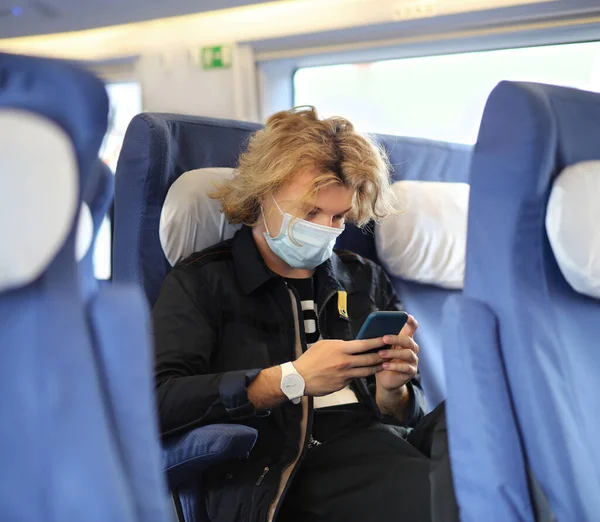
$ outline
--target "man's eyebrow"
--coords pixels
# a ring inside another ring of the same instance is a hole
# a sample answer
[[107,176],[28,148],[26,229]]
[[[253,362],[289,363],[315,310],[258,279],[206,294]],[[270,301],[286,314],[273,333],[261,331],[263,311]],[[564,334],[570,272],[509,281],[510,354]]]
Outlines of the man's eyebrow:
[[[324,211],[319,207],[315,206],[310,208],[315,211],[320,212]],[[345,214],[351,211],[352,209],[352,207],[349,208],[337,214]]]

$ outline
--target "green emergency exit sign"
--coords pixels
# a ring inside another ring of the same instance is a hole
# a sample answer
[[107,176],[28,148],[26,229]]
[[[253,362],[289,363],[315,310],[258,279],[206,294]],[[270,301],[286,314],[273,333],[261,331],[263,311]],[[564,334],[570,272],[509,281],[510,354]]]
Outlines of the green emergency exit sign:
[[227,68],[231,67],[232,57],[232,50],[230,46],[214,46],[210,47],[203,47],[201,51],[201,58],[202,68],[206,70],[211,69]]

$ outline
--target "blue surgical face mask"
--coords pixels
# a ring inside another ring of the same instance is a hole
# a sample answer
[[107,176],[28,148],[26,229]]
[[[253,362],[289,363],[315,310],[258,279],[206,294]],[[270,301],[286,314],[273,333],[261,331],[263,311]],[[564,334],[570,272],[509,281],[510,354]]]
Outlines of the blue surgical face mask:
[[320,225],[298,218],[283,212],[273,197],[276,206],[282,215],[283,219],[279,233],[276,237],[271,237],[263,214],[263,218],[267,231],[264,236],[270,249],[281,259],[293,268],[312,270],[331,257],[337,237],[343,232],[344,228],[337,228]]

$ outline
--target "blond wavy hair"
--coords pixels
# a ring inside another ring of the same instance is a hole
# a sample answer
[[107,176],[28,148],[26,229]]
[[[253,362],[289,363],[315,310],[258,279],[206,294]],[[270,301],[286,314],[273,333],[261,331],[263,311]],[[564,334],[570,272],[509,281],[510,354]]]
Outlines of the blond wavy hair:
[[298,173],[310,170],[316,173],[312,186],[303,199],[310,201],[318,191],[328,186],[339,184],[354,191],[353,207],[347,219],[362,227],[373,220],[378,221],[391,212],[393,195],[390,188],[389,165],[385,152],[367,137],[357,132],[349,121],[340,117],[320,119],[314,107],[300,107],[287,111],[278,112],[269,118],[264,129],[258,131],[251,137],[247,150],[240,156],[238,174],[229,180],[220,184],[210,196],[221,203],[223,212],[232,224],[257,225],[261,215],[261,200],[274,194]]

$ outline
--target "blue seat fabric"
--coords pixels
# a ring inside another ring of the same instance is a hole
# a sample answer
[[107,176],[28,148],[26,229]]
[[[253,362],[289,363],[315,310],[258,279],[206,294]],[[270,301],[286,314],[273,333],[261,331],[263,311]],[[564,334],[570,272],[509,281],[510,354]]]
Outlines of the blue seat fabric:
[[[69,520],[126,522],[135,520],[109,420],[105,413],[105,399],[101,380],[98,374],[81,295],[74,248],[77,216],[61,249],[40,277],[28,285],[0,294],[0,409],[2,416],[0,427],[0,481],[1,486],[0,509],[3,519],[30,522]],[[108,100],[102,83],[88,73],[63,62],[0,53],[0,108],[20,109],[46,117],[61,128],[73,144],[79,172],[79,201],[91,175],[106,127]]]
[[[600,335],[600,302],[575,292],[563,278],[550,247],[545,229],[546,206],[553,182],[564,167],[580,161],[600,159],[600,96],[594,93],[531,83],[501,82],[491,94],[486,106],[472,163],[465,297],[486,307],[497,323],[499,348],[508,390],[511,398],[516,426],[509,426],[512,438],[516,429],[522,441],[524,459],[547,499],[557,520],[594,520],[600,512],[600,448],[598,443],[600,400],[595,385],[600,369],[597,340]],[[470,460],[457,439],[451,440],[451,453],[456,468],[478,463],[475,453]],[[479,472],[469,484],[486,482],[492,488],[494,471],[480,466]],[[456,489],[462,505],[471,506],[474,494],[466,487]],[[490,325],[471,321],[472,335],[484,337]],[[496,411],[502,404],[490,397],[489,408]],[[483,394],[489,393],[484,382],[474,386]],[[489,343],[479,345],[480,357],[490,348]],[[490,506],[490,512],[502,508],[499,500]],[[490,446],[490,450],[508,451],[507,447]],[[521,458],[513,450],[511,458]],[[523,520],[515,517],[503,520]]]

